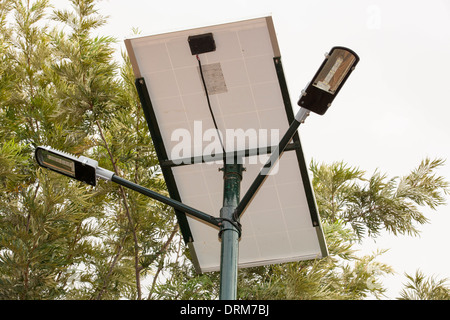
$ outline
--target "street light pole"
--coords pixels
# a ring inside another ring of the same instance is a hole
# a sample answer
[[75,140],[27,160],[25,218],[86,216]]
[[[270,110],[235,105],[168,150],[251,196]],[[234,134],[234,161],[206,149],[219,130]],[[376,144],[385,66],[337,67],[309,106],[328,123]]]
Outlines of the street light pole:
[[[223,193],[223,206],[220,212],[220,217],[227,219],[223,221],[220,232],[221,242],[220,278],[220,292],[219,296],[220,300],[235,300],[237,295],[237,285],[239,246],[239,241],[241,230],[238,230],[239,222],[237,218],[234,214],[236,208],[239,203],[240,195],[240,184],[242,177],[243,166],[234,161],[236,163],[225,163],[223,169],[224,188]],[[228,220],[234,221],[234,224],[230,223]]]

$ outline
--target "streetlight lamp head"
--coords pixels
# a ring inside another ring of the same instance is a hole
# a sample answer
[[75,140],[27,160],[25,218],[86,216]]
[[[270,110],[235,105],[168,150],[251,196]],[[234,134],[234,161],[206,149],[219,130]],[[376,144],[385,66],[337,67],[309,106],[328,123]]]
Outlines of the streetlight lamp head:
[[53,149],[50,147],[46,147],[38,146],[35,151],[35,156],[37,161],[40,166],[89,184],[95,186],[96,184],[96,172],[97,162],[88,158],[82,157],[78,157]]
[[343,47],[333,47],[318,70],[313,79],[302,93],[298,105],[318,114],[323,115],[331,105],[332,102],[355,67],[359,60],[358,55],[350,49]]

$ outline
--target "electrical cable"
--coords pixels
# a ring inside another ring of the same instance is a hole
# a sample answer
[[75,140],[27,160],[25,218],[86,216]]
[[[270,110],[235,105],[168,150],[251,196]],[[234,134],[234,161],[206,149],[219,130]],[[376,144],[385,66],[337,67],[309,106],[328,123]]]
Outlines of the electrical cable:
[[[201,61],[198,55],[196,55],[197,60],[202,81],[206,96],[209,109],[214,125],[217,131],[218,135],[222,147],[224,158],[226,153],[225,148],[217,124],[212,108],[210,100],[208,91],[204,77]],[[237,231],[239,235],[239,239],[241,237],[242,227],[239,221],[239,219],[236,219],[237,215],[235,214],[233,215],[234,221],[233,219],[223,218],[216,218],[217,220],[222,222],[225,221],[229,222]],[[219,235],[223,232],[222,228],[219,234]]]
[[208,91],[204,77],[202,66],[200,59],[198,55],[196,55],[197,61],[198,61],[199,69],[202,81],[206,96],[209,109],[215,127],[220,141],[223,152],[224,158],[225,156],[225,149],[220,132],[218,128],[216,120],[212,109]]

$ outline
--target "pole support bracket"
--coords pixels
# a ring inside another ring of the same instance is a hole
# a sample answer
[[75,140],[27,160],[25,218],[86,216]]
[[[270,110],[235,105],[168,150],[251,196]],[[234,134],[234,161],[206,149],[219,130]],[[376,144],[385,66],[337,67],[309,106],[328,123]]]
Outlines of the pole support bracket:
[[[242,226],[238,220],[239,219],[235,219],[236,215],[235,214],[235,209],[231,207],[222,207],[220,211],[220,218],[217,218],[218,221],[220,221],[219,224],[220,229],[219,234],[219,238],[221,238],[222,233],[226,230],[231,230],[237,232],[239,236],[239,240],[241,238],[242,230]],[[231,217],[232,218],[227,218],[227,217]]]

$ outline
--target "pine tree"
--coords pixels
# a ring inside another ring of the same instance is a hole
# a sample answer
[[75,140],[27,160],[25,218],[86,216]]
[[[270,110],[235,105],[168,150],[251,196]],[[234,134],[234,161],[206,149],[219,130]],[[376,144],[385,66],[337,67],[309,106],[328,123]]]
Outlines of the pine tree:
[[408,281],[404,288],[400,293],[399,300],[450,300],[450,287],[448,283],[448,279],[437,279],[434,277],[427,277],[419,270],[417,270],[415,275],[413,276],[405,274]]
[[318,205],[323,218],[332,222],[339,220],[351,226],[360,240],[366,235],[372,237],[378,236],[381,230],[387,230],[395,235],[399,234],[418,235],[419,231],[415,224],[423,224],[429,221],[420,210],[423,205],[433,209],[445,203],[445,197],[449,192],[449,183],[440,176],[436,176],[435,171],[445,163],[440,159],[431,160],[426,158],[409,175],[402,177],[396,177],[388,179],[386,175],[377,171],[369,178],[364,177],[365,172],[357,168],[350,168],[341,161],[330,165],[319,165],[314,162],[310,165],[314,176],[313,185],[316,192]]
[[33,156],[35,146],[46,145],[78,155],[90,156],[98,160],[100,165],[124,177],[161,192],[166,192],[164,183],[160,178],[155,154],[134,85],[129,61],[123,62],[121,67],[113,58],[113,38],[94,35],[95,30],[107,21],[98,13],[93,0],[73,0],[71,10],[52,10],[48,0],[16,0],[0,6],[1,49],[0,116],[2,134],[0,138],[0,299],[116,299],[120,298],[141,299],[145,290],[141,277],[153,283],[152,276],[166,263],[177,229],[172,210],[143,196],[116,186],[101,182],[94,188],[49,171],[38,168]]

